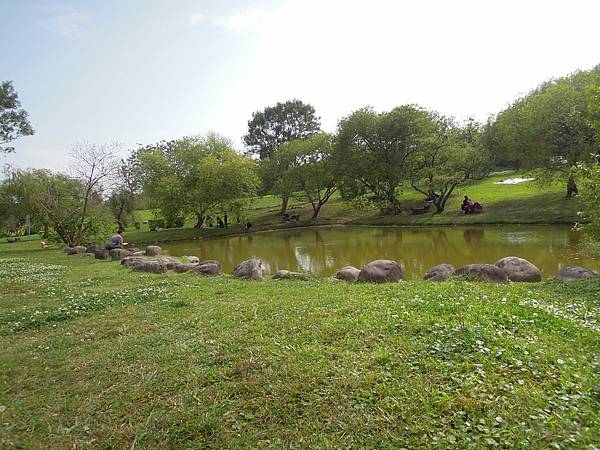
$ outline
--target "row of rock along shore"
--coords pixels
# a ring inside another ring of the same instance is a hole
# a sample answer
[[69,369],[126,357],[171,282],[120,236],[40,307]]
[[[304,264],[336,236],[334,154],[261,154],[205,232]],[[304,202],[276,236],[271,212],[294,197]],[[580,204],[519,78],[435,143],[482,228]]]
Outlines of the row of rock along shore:
[[[200,261],[196,256],[186,256],[181,259],[169,256],[161,256],[162,250],[160,246],[147,246],[143,252],[136,248],[107,250],[94,246],[87,247],[81,246],[65,248],[65,252],[70,255],[93,253],[96,259],[105,260],[120,260],[122,265],[130,268],[134,271],[156,273],[164,273],[171,269],[180,273],[191,272],[201,275],[217,275],[221,273],[221,264],[215,260]],[[539,282],[543,279],[540,269],[525,259],[514,256],[509,256],[499,260],[494,264],[469,264],[456,269],[450,264],[440,264],[430,269],[424,276],[424,280],[439,282],[454,278],[460,278],[465,280],[497,283],[516,282]],[[370,262],[361,269],[351,266],[345,266],[336,273],[335,279],[351,282],[355,281],[381,283],[402,281],[404,276],[401,266],[396,261],[380,259]],[[235,276],[251,280],[260,280],[266,275],[266,269],[261,260],[253,258],[237,264],[233,272]],[[564,267],[557,273],[556,278],[562,281],[573,281],[577,279],[599,277],[596,272],[580,267]],[[279,269],[272,278],[277,279],[290,278],[297,279],[310,279],[309,274]]]

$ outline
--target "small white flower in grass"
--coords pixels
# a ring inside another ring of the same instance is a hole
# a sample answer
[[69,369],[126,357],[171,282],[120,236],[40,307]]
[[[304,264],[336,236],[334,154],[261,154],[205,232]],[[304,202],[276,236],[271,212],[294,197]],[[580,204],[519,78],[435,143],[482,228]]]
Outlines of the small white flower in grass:
[[565,361],[559,358],[558,360],[557,358],[557,363],[562,365],[565,364]]
[[516,381],[518,382],[517,383],[520,385],[524,385],[524,380],[520,379]]
[[495,419],[495,421],[499,424],[503,422],[503,419],[499,416],[498,415]]

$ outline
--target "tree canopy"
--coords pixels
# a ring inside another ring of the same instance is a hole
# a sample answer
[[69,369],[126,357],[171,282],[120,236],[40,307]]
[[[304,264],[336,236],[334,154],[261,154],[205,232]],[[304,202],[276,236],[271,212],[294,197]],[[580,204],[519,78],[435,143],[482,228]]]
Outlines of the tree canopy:
[[16,91],[11,81],[5,81],[0,84],[0,152],[9,153],[14,151],[14,147],[6,145],[23,136],[33,135],[34,131],[28,119],[28,114],[24,109],[20,108],[21,105]]

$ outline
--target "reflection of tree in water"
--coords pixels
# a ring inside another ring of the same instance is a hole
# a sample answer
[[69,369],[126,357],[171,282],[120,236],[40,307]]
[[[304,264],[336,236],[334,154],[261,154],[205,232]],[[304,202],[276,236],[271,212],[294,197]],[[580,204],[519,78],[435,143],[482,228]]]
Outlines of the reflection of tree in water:
[[467,245],[472,246],[477,244],[481,242],[484,238],[485,232],[483,228],[471,228],[463,230],[463,236],[465,241]]

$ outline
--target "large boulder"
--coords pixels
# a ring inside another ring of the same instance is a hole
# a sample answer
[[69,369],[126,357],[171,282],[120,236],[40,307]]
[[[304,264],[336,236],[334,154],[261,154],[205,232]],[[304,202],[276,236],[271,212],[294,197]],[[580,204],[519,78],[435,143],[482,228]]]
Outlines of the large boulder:
[[133,267],[139,265],[144,264],[147,260],[143,257],[132,255],[133,256],[128,256],[122,259],[120,264],[126,267]]
[[118,249],[113,249],[109,251],[112,260],[114,261],[121,260],[127,256],[131,256],[131,252],[127,251],[129,250],[122,249],[116,248]]
[[195,263],[182,263],[177,266],[174,269],[176,272],[183,273],[187,272],[195,268],[199,264]]
[[438,282],[441,281],[445,281],[449,279],[455,272],[455,268],[451,265],[446,263],[442,263],[431,268],[424,276],[424,280],[434,281]]
[[152,246],[147,246],[145,250],[145,254],[148,256],[159,256],[162,250],[160,246],[150,245]]
[[102,248],[96,245],[91,245],[86,248],[86,253],[90,253],[95,254],[97,250],[99,250]]
[[195,274],[202,275],[219,275],[221,268],[220,262],[213,260],[206,260],[208,261],[203,261],[195,265],[192,270]]
[[147,260],[143,263],[132,266],[132,270],[140,272],[159,273],[164,273],[168,271],[167,266],[158,260]]
[[499,268],[505,272],[509,280],[516,282],[540,282],[542,279],[542,275],[540,269],[530,262],[525,259],[513,256],[509,256],[501,259],[495,263],[495,266]]
[[95,259],[102,260],[108,260],[110,255],[109,251],[105,249],[100,249],[95,252]]
[[361,270],[352,266],[345,266],[336,273],[335,278],[342,280],[351,282],[353,281],[357,281]]
[[196,264],[200,263],[200,261],[198,257],[194,256],[183,256],[182,258],[186,260],[190,263],[196,263]]
[[598,277],[598,273],[581,267],[565,267],[560,270],[557,275],[556,278],[561,281],[574,281],[580,279],[589,278],[593,278]]
[[358,281],[365,282],[385,283],[388,282],[400,282],[403,278],[403,274],[401,266],[397,262],[389,260],[375,260],[365,265],[359,274]]
[[162,264],[166,265],[167,269],[170,270],[174,269],[181,264],[180,260],[174,257],[166,256],[162,256],[156,259]]
[[476,281],[498,283],[503,283],[507,282],[507,275],[502,269],[490,264],[470,264],[459,268],[454,273],[454,275],[463,277],[470,281]]
[[65,251],[67,254],[68,255],[73,255],[82,254],[86,253],[87,249],[85,246],[76,246],[72,247],[68,247]]
[[306,274],[298,272],[296,272],[285,270],[281,269],[283,270],[278,270],[272,278],[275,279],[297,279],[306,280],[309,278]]
[[245,278],[251,280],[257,280],[262,279],[266,269],[262,263],[261,260],[253,258],[242,262],[235,267],[234,271],[234,275],[241,278]]

